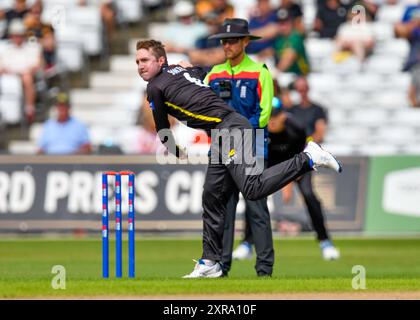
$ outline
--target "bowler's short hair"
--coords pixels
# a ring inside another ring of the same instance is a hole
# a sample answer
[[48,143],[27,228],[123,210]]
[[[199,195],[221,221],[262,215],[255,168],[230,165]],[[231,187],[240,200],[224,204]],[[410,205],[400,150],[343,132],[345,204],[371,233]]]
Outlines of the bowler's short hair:
[[149,50],[150,48],[152,53],[158,60],[161,56],[165,58],[165,62],[167,62],[167,57],[166,52],[164,48],[164,46],[160,41],[156,41],[156,40],[151,39],[149,40],[142,40],[138,41],[136,46],[137,50],[144,49]]

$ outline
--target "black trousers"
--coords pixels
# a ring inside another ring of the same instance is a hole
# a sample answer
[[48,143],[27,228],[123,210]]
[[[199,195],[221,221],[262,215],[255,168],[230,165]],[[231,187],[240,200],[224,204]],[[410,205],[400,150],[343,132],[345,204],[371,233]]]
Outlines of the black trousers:
[[[227,204],[233,192],[241,191],[245,199],[252,200],[261,199],[277,191],[289,183],[312,169],[309,163],[309,157],[303,152],[286,161],[261,171],[260,167],[247,163],[246,158],[253,153],[253,140],[246,137],[247,132],[252,132],[253,128],[247,119],[238,113],[231,113],[215,128],[224,132],[221,136],[215,137],[212,133],[211,157],[207,170],[204,184],[202,200],[203,206],[203,253],[202,258],[217,261],[222,261],[223,237]],[[236,141],[232,150],[232,140],[229,135],[239,134],[243,135],[243,140],[238,143]]]
[[[255,236],[255,241],[251,240],[254,245],[255,243],[256,256],[257,254],[255,268],[258,275],[271,275],[274,263],[274,252],[270,216],[267,204],[267,198],[265,197],[261,199],[253,201],[251,200],[245,200],[246,209],[245,212],[245,228],[249,229],[248,233]],[[225,275],[230,271],[232,262],[232,255],[234,240],[235,221],[237,204],[239,200],[239,192],[237,192],[232,194],[227,205],[227,209],[225,221],[225,225],[223,237],[223,245],[222,264]]]
[[[311,220],[312,225],[317,235],[317,239],[320,241],[331,239],[325,225],[325,220],[322,208],[322,204],[316,195],[313,189],[312,178],[312,172],[307,172],[295,181],[297,184],[307,207],[307,210]],[[256,242],[254,240],[253,231],[251,227],[252,222],[248,216],[249,215],[245,215],[245,226],[244,241],[245,241],[256,246]]]
[[298,185],[300,191],[304,199],[309,215],[311,219],[312,225],[317,235],[317,239],[320,241],[329,239],[329,235],[325,226],[325,221],[322,209],[321,203],[314,192],[312,182],[312,172],[307,172],[296,181]]

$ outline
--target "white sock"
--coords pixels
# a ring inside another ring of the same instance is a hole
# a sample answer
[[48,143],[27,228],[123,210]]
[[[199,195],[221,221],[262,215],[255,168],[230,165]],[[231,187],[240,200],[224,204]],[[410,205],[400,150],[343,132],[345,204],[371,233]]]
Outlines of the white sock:
[[206,259],[203,259],[204,264],[207,266],[213,266],[215,263],[215,261]]

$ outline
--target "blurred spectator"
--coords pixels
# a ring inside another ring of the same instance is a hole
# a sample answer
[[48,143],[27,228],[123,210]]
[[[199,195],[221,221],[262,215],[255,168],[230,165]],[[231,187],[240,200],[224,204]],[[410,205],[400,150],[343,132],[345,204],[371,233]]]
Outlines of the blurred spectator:
[[366,58],[372,51],[374,47],[375,43],[373,27],[370,21],[360,21],[356,22],[353,20],[357,14],[349,12],[348,19],[346,23],[340,25],[337,33],[336,40],[336,50],[340,52],[348,50],[357,57],[362,66]]
[[209,39],[209,37],[217,33],[219,30],[220,25],[218,20],[218,16],[214,12],[210,12],[203,18],[205,23],[207,27],[207,33],[198,39],[195,44],[195,49],[188,51],[189,59],[193,65],[197,65],[208,69],[216,64],[222,63],[225,59],[224,52],[219,39]]
[[211,12],[210,13],[206,15],[203,19],[207,27],[207,33],[198,39],[195,43],[195,48],[203,50],[203,49],[222,48],[221,44],[219,39],[209,39],[209,37],[217,33],[219,30],[220,25],[218,21],[218,17],[215,13]]
[[[397,0],[339,0],[339,2],[347,11],[347,13],[357,8],[357,6],[363,6],[364,8],[364,12],[367,16],[369,20],[374,20],[375,18],[380,5],[387,4],[395,4],[399,1]],[[318,8],[324,6],[325,6],[326,0],[317,0]]]
[[420,107],[420,65],[417,65],[412,68],[411,75],[412,78],[409,90],[409,99],[411,106],[416,107]]
[[162,0],[142,0],[142,5],[146,12],[147,13],[151,13],[157,11],[161,11],[165,9],[165,7],[172,1]]
[[410,47],[409,54],[403,68],[404,71],[410,71],[412,78],[409,93],[409,100],[412,106],[416,107],[420,107],[420,34],[420,5],[414,5],[410,6],[407,6],[401,22],[397,23],[394,27],[396,37],[408,39]]
[[282,109],[283,107],[286,111],[287,110],[293,107],[293,103],[290,92],[290,89],[286,87],[285,89],[284,87],[280,89],[279,95],[281,103]]
[[91,146],[87,127],[81,122],[70,115],[70,102],[67,94],[63,93],[60,93],[55,104],[54,116],[44,124],[42,134],[40,138],[38,154],[89,154],[91,151]]
[[304,43],[304,38],[299,32],[294,29],[292,20],[287,11],[279,11],[283,13],[278,16],[278,26],[279,36],[276,40],[275,44],[276,56],[278,60],[277,67],[279,71],[293,73],[299,75],[305,75],[309,73],[310,69]]
[[188,54],[188,50],[195,48],[195,42],[201,37],[207,33],[207,26],[201,22],[196,21],[195,17],[194,6],[190,1],[183,0],[175,3],[173,7],[173,12],[176,18],[176,21],[168,23],[162,38],[167,52]]
[[217,14],[219,23],[222,24],[226,18],[233,18],[235,14],[234,13],[234,7],[229,4],[227,0],[198,0],[196,7],[196,12],[199,18],[203,19],[208,13],[213,12]]
[[304,34],[305,30],[305,28],[303,20],[303,14],[301,6],[293,0],[282,0],[280,5],[277,10],[278,14],[282,15],[283,14],[279,11],[287,11],[287,13],[291,18],[293,22],[294,26],[294,29],[303,34]]
[[[255,9],[249,21],[249,28],[251,33],[261,31],[261,29],[274,24],[277,22],[277,14],[275,10],[271,7],[270,0],[257,0],[257,4]],[[263,56],[268,55],[272,55],[272,49],[274,46],[275,35],[271,36],[268,36],[263,39],[251,42],[246,49],[247,54],[260,54]],[[266,52],[268,54],[263,54]]]
[[[290,113],[285,111],[281,102],[273,100],[273,110],[268,124],[269,136],[269,149],[268,166],[270,167],[278,163],[288,160],[303,150],[306,143],[306,131],[303,125]],[[304,231],[303,224],[295,220],[291,220],[285,216],[283,212],[271,212],[272,216],[277,220],[277,226],[279,233],[284,234],[297,235],[300,231]],[[291,182],[290,184],[281,189],[282,195],[283,203],[287,203],[291,200],[293,192],[293,185]]]
[[301,120],[305,124],[307,137],[312,141],[318,143],[322,143],[326,132],[327,124],[327,116],[325,111],[323,107],[311,101],[309,97],[309,85],[307,79],[304,77],[298,77],[294,83],[294,88],[299,94],[300,98],[300,102],[292,107],[289,111],[290,113],[294,114],[296,118]]
[[10,42],[0,55],[0,74],[3,73],[15,74],[20,75],[23,84],[25,99],[25,112],[28,122],[33,122],[35,117],[35,104],[36,100],[35,79],[36,73],[42,70],[42,63],[41,48],[37,42],[26,42],[25,27],[22,20],[16,19],[11,22],[9,29]]
[[400,38],[404,38],[409,41],[410,47],[409,55],[406,62],[404,67],[404,71],[408,71],[414,66],[418,64],[420,60],[420,5],[414,5],[407,7],[403,16],[402,21],[395,25],[395,33],[396,37]]
[[28,9],[26,4],[26,0],[15,0],[14,5],[14,7],[8,10],[4,11],[0,11],[0,20],[5,17],[6,23],[6,30],[3,38],[7,38],[9,35],[9,28],[12,21],[12,20],[17,19],[23,19],[28,12]]
[[306,131],[302,123],[293,115],[285,110],[281,104],[277,105],[274,105],[268,125],[269,135],[269,154],[268,163],[269,167],[281,162],[286,161],[302,151],[305,147],[306,143]]
[[100,7],[101,15],[108,41],[109,40],[111,40],[116,29],[117,19],[117,11],[118,13],[117,7],[115,1],[111,0],[102,0],[101,6]]
[[[110,41],[112,37],[115,32],[117,21],[117,15],[118,11],[117,6],[114,0],[100,0],[100,12],[102,21],[104,26],[106,38]],[[95,6],[99,3],[97,1],[79,0],[77,5],[82,6],[96,5]]]
[[[301,104],[295,108],[303,107],[298,112],[292,113],[284,112],[281,106],[274,108],[268,126],[270,142],[269,145],[269,167],[291,158],[304,149],[307,138],[307,132],[311,132],[311,139],[318,142],[322,141],[324,135],[319,128],[315,128],[316,133],[311,129],[304,129],[312,126],[313,119],[315,119],[313,111],[319,107],[310,102],[308,95],[309,88],[305,79],[303,77],[296,79],[295,86],[301,97]],[[327,230],[321,204],[314,192],[311,179],[312,173],[308,172],[295,181],[304,199],[311,221],[312,225],[316,232],[323,258],[327,260],[334,260],[339,258],[340,254],[333,244]],[[291,220],[285,215],[281,213],[276,215],[278,220],[278,229],[280,233],[293,234],[295,235],[301,231],[306,231],[311,230],[310,226],[305,222],[294,219]],[[281,189],[282,195],[283,203],[288,203],[292,199],[293,193],[293,182]]]
[[315,31],[319,32],[320,38],[334,38],[336,35],[339,26],[346,21],[347,17],[347,6],[341,4],[339,0],[326,0],[324,1],[318,1],[318,7],[314,27]]
[[[309,85],[305,77],[299,77],[294,83],[295,90],[300,94],[301,102],[290,109],[290,113],[294,115],[296,120],[300,120],[306,129],[307,142],[309,140],[319,143],[323,142],[327,126],[327,116],[323,108],[310,100],[309,95]],[[327,260],[333,260],[338,259],[340,255],[339,251],[335,248],[331,240],[325,221],[322,205],[313,189],[312,180],[312,172],[308,172],[299,178],[296,182],[303,197],[314,229],[316,232],[320,247],[322,251],[323,258]],[[289,188],[284,188],[283,195],[284,200],[290,199],[292,194],[292,190],[289,185]]]
[[28,13],[24,19],[24,23],[27,31],[27,35],[30,40],[34,37],[38,40],[42,47],[43,52],[43,56],[45,64],[45,71],[49,72],[48,71],[55,66],[56,62],[56,42],[53,28],[50,24],[46,24],[42,22],[41,18],[43,9],[42,1],[37,0],[30,9]]
[[363,6],[365,9],[366,16],[370,21],[375,20],[379,7],[380,3],[380,1],[376,0],[358,0],[353,2],[352,6],[359,5]]

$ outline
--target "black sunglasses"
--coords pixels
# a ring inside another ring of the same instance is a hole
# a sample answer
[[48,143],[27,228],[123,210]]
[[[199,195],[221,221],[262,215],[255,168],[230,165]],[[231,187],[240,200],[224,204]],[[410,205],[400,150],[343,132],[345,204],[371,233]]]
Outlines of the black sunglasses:
[[233,45],[238,43],[242,38],[224,38],[226,39],[221,39],[221,44],[224,45],[228,44]]

